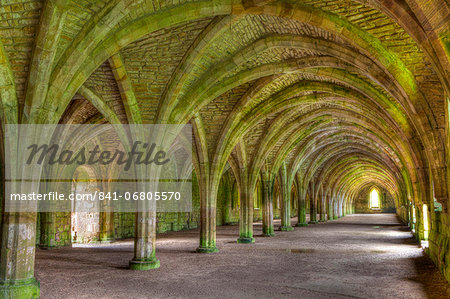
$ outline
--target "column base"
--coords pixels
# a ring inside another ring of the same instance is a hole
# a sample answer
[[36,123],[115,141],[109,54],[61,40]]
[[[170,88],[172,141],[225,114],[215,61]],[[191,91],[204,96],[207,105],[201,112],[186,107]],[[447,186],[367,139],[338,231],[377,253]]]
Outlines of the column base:
[[47,250],[58,249],[64,246],[55,245],[51,246],[52,245],[38,245],[39,250],[40,249]]
[[239,224],[239,222],[228,222],[224,223],[224,226],[230,226]]
[[263,232],[262,237],[273,237],[276,235],[273,233],[264,233]]
[[6,282],[0,281],[0,297],[3,298],[40,298],[40,285],[38,281],[34,278],[30,279],[22,280],[17,280]]
[[333,219],[335,220],[339,218],[338,216],[334,216]]
[[309,221],[308,224],[318,224],[318,221]]
[[160,266],[160,261],[154,258],[150,258],[152,259],[146,259],[138,260],[134,259],[129,262],[129,265],[130,269],[134,270],[138,270],[142,271],[159,268]]
[[309,225],[306,223],[298,223],[294,226],[299,227],[305,227]]
[[237,239],[237,243],[245,244],[254,243],[255,241],[256,240],[252,237],[240,237]]
[[292,231],[295,229],[291,226],[282,226],[278,229],[281,231]]
[[328,220],[319,220],[320,223],[324,223]]
[[215,247],[198,247],[196,250],[197,253],[214,253],[220,251]]

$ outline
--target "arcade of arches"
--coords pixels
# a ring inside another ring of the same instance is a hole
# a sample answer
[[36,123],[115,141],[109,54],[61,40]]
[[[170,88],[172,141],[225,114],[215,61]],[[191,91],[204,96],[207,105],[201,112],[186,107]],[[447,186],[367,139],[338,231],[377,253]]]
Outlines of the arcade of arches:
[[[8,124],[191,124],[193,129],[193,209],[191,213],[154,213],[155,222],[139,222],[133,213],[94,213],[87,218],[67,213],[2,213],[1,231],[0,296],[26,298],[40,296],[34,268],[37,248],[69,247],[76,243],[100,242],[136,237],[133,261],[138,261],[140,270],[156,268],[159,264],[155,241],[157,233],[198,228],[198,253],[221,252],[216,240],[216,227],[226,224],[237,224],[240,230],[235,236],[239,243],[255,243],[253,221],[262,221],[262,235],[276,237],[273,219],[281,219],[280,229],[286,236],[350,214],[395,212],[404,224],[409,226],[417,240],[428,246],[425,251],[445,278],[450,281],[450,134],[449,130],[450,62],[449,2],[442,0],[218,0],[5,0],[0,2],[0,98],[2,127]],[[88,171],[80,169],[76,175],[88,175]],[[370,199],[374,189],[379,200]]]

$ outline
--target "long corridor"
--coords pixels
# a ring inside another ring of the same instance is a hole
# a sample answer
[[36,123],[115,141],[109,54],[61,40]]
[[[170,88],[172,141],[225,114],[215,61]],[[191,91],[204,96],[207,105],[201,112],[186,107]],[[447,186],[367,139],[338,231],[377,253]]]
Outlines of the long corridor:
[[299,228],[289,232],[276,231],[276,236],[269,238],[261,237],[261,223],[255,223],[256,244],[237,244],[236,239],[239,234],[239,226],[223,226],[217,228],[217,246],[221,252],[210,254],[199,254],[194,252],[198,244],[198,230],[192,230],[159,235],[157,239],[157,257],[161,262],[161,268],[148,271],[133,271],[128,268],[128,262],[133,253],[133,240],[118,241],[112,244],[50,250],[38,250],[36,254],[36,275],[41,284],[41,298],[137,298],[178,297],[205,298],[209,297],[236,298],[260,297],[331,298],[450,298],[450,287],[431,261],[425,256],[409,230],[398,221],[395,214],[362,215],[358,214],[320,224]]

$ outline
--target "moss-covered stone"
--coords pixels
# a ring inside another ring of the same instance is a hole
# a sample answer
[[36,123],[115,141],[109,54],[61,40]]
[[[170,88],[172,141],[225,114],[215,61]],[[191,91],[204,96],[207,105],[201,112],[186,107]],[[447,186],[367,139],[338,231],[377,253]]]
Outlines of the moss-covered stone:
[[31,279],[21,280],[17,280],[5,282],[0,282],[0,297],[7,299],[28,298],[40,298],[40,285],[38,281],[34,278]]

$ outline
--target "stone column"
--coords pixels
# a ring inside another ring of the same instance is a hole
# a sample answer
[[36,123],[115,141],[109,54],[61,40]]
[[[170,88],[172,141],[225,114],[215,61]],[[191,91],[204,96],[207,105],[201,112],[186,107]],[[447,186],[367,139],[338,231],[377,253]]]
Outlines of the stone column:
[[345,199],[342,199],[342,201],[340,207],[342,215],[342,217],[345,217],[346,215],[346,203]]
[[347,215],[348,213],[348,202],[347,200],[343,202],[343,211],[344,215]]
[[318,223],[317,218],[317,199],[315,190],[314,186],[314,182],[311,183],[310,202],[310,219],[309,224],[316,224]]
[[222,180],[223,187],[226,191],[225,198],[225,203],[223,207],[223,224],[227,225],[231,223],[231,216],[232,206],[233,188],[233,184],[230,176],[230,172],[227,172],[223,175]]
[[[106,200],[100,203],[100,209],[99,218],[100,230],[99,241],[103,243],[108,243],[114,240],[114,212],[110,200]],[[109,192],[114,188],[107,182],[102,185],[102,190],[109,190],[105,192]]]
[[160,264],[159,260],[157,260],[155,256],[156,234],[156,211],[149,211],[143,212],[136,212],[135,226],[134,249],[134,257],[129,264],[131,269],[136,270],[147,270],[152,269],[159,268]]
[[420,203],[415,207],[416,211],[416,232],[415,236],[418,241],[421,241],[423,238],[423,229],[422,212],[423,214],[422,208]]
[[[157,260],[155,256],[156,248],[156,201],[137,201],[137,209],[135,215],[135,225],[134,248],[134,256],[132,260],[130,260],[129,265],[132,270],[147,270],[159,268],[160,264],[159,260]],[[158,183],[153,183],[149,184],[145,182],[137,182],[137,191],[142,192],[146,192],[150,190],[158,190]],[[152,178],[159,177],[154,174],[153,169],[145,169],[141,166],[136,166],[137,170],[138,178],[142,179],[147,175]]]
[[323,189],[323,185],[320,192],[320,220],[318,221],[322,222],[326,222],[326,196]]
[[333,220],[333,204],[331,195],[327,195],[327,203],[328,211],[327,216],[328,220]]
[[338,199],[338,217],[340,218],[344,216],[346,215],[343,215],[343,200],[342,196],[339,196]]
[[99,216],[100,218],[100,242],[108,243],[114,240],[114,213],[111,211],[104,211],[106,212],[101,212]]
[[[19,180],[6,182],[3,174],[7,171],[3,164],[2,178],[2,188],[1,192],[2,210],[3,214],[2,219],[0,251],[0,298],[38,298],[40,294],[39,284],[34,275],[36,235],[37,210],[38,206],[36,201],[32,201],[24,203],[20,202],[10,202],[8,206],[4,193],[12,194],[17,193],[29,194],[39,192],[40,188],[41,169],[39,167],[21,168],[20,162],[22,158],[18,149],[19,137],[13,129],[4,137],[5,144],[4,151],[10,151],[9,159],[16,159],[11,161],[10,170],[17,170],[5,175],[7,177]],[[33,179],[31,182],[21,181],[25,179]],[[37,141],[39,138],[39,131],[35,135]]]
[[0,277],[0,297],[5,298],[38,298],[40,293],[39,288],[39,283],[34,276],[34,270],[36,227],[36,213],[9,213],[5,212],[3,216],[1,252]]
[[253,243],[255,240],[253,236],[253,190],[249,190],[246,181],[245,181],[240,184],[240,212],[239,233],[239,237],[237,241],[239,243]]
[[[309,225],[306,222],[306,190],[302,190],[304,189],[301,187],[299,187],[299,189],[297,193],[298,197],[298,223],[295,225],[298,227],[304,227]],[[301,186],[301,184],[302,183],[298,182],[298,185]]]
[[197,252],[202,253],[209,253],[218,252],[216,245],[216,205],[217,189],[210,189],[209,182],[206,181],[203,175],[199,178],[200,207],[200,243]]
[[268,237],[274,236],[273,209],[273,176],[266,171],[263,171],[261,177],[263,191],[262,194],[262,230],[263,236]]
[[317,218],[317,214],[316,199],[313,197],[311,197],[310,200],[310,219],[309,224],[316,224],[318,223]]
[[281,204],[281,224],[280,231],[291,231],[294,229],[291,225],[291,209],[290,205],[291,187],[288,183],[287,171],[286,166],[284,161],[279,174],[280,179],[280,183],[281,199],[282,197]]

